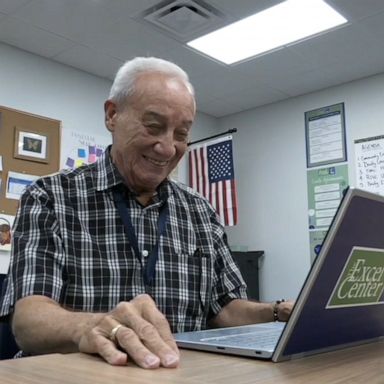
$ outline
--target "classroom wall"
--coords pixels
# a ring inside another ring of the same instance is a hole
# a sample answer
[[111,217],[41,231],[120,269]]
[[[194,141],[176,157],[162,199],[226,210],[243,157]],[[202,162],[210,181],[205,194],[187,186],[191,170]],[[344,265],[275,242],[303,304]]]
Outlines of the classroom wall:
[[350,184],[354,185],[354,140],[384,134],[384,116],[382,112],[384,103],[384,74],[382,74],[328,89],[244,112],[220,119],[219,126],[224,131],[235,126],[239,130],[234,136],[235,174],[237,180],[239,200],[239,224],[235,227],[227,229],[230,244],[248,246],[248,250],[265,250],[265,256],[260,265],[261,298],[265,300],[296,297],[310,266],[309,239],[307,219],[307,192],[304,112],[341,102],[345,102],[346,132]]
[[[268,300],[284,297],[295,298],[310,266],[309,243],[307,224],[306,167],[304,124],[304,112],[335,103],[344,102],[345,108],[350,176],[350,180],[354,182],[353,165],[353,140],[383,134],[384,117],[381,113],[384,99],[384,74],[325,90],[218,119],[198,113],[192,134],[192,141],[235,127],[239,130],[234,136],[235,169],[239,196],[239,223],[236,227],[227,229],[230,245],[247,246],[249,250],[265,250],[265,256],[260,264],[261,299]],[[103,124],[103,104],[110,87],[109,81],[2,44],[0,45],[0,105],[62,120],[62,130],[68,129],[104,135],[106,131]],[[0,251],[0,274],[6,271],[9,255]],[[185,161],[179,165],[179,180],[187,180],[187,165]]]
[[[62,121],[62,130],[68,130],[104,136],[108,139],[110,135],[104,126],[103,104],[109,93],[111,82],[78,70],[0,43],[0,105],[19,110],[56,119]],[[193,140],[208,136],[216,133],[217,125],[217,119],[202,113],[198,113],[192,134]],[[9,252],[0,251],[0,273],[6,273],[9,261]],[[186,180],[187,170],[187,162],[182,162],[179,167],[179,176],[181,180]]]

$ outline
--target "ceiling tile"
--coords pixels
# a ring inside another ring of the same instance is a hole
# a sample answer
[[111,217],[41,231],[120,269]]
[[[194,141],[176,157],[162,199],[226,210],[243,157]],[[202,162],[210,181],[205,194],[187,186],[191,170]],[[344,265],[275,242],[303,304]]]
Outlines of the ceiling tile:
[[0,32],[1,40],[5,41],[9,44],[30,52],[49,58],[70,47],[75,43],[56,35],[47,32],[15,18],[9,16],[0,20]]
[[226,14],[226,15],[231,16],[236,20],[256,13],[271,7],[286,0],[257,0],[259,1],[251,0],[243,0],[235,2],[232,0],[215,0],[211,1],[207,1],[210,3]]
[[233,92],[234,89],[241,89],[248,86],[247,77],[240,72],[236,71],[229,67],[219,66],[219,64],[215,70],[204,73],[199,76],[194,78],[194,85],[197,93],[208,93],[211,97],[216,98],[220,97],[229,93]]
[[[336,63],[326,66],[322,70],[331,81],[333,85],[337,85],[352,81],[384,72],[384,62],[381,55],[373,56],[363,56],[357,61],[350,62],[346,67],[344,63]],[[380,49],[384,50],[384,46]]]
[[0,5],[0,12],[7,14],[11,14],[17,10],[18,9],[30,2],[32,0],[1,0]]
[[244,88],[241,92],[237,92],[232,95],[233,96],[229,95],[229,99],[231,100],[233,105],[237,106],[238,110],[241,111],[249,109],[254,108],[255,104],[259,106],[276,102],[285,99],[290,96],[288,94],[269,86],[259,83],[261,84],[256,84],[251,88]]
[[106,1],[100,1],[100,6],[108,9],[111,15],[117,18],[123,18],[127,21],[127,18],[132,18],[138,14],[148,9],[157,5],[163,1],[161,0],[144,0],[136,1],[128,0],[121,1],[123,0],[110,0]]
[[348,65],[349,62],[359,60],[362,54],[371,54],[372,50],[372,45],[375,41],[373,37],[366,32],[357,22],[335,30],[297,44],[292,44],[289,48],[300,55],[314,66],[320,68],[341,61]]
[[193,50],[188,47],[178,45],[171,51],[166,53],[166,58],[173,61],[179,65],[188,73],[193,83],[194,79],[204,74],[212,72],[217,70],[217,68],[223,66],[222,64],[218,64],[216,61],[212,60],[204,55],[198,54]]
[[198,110],[208,114],[215,117],[221,117],[225,114],[229,115],[238,112],[238,107],[232,104],[231,103],[221,99],[212,99],[208,101],[205,101],[203,105],[197,101],[197,104]]
[[[382,42],[384,39],[384,29],[383,27],[384,13],[380,13],[380,14],[373,15],[364,19],[363,21],[359,23],[359,25],[364,31],[368,33],[371,38],[376,42]],[[383,3],[384,5],[384,0]]]
[[319,70],[311,70],[313,71],[302,72],[298,74],[284,77],[278,76],[274,79],[270,79],[268,83],[272,88],[277,89],[291,97],[297,96],[323,89],[331,86],[335,83],[323,72]]
[[258,83],[263,82],[267,83],[271,79],[275,79],[276,76],[285,77],[291,76],[299,73],[303,71],[308,71],[313,69],[313,64],[303,58],[303,56],[288,48],[282,48],[268,54],[262,55],[251,60],[237,64],[234,69],[235,69],[247,76],[250,85],[255,81]]
[[76,45],[68,49],[53,57],[54,60],[94,74],[103,77],[110,79],[113,79],[117,71],[123,62],[112,57],[102,54],[87,47],[79,45]]
[[12,15],[43,29],[76,41],[81,41],[82,37],[85,33],[90,33],[99,29],[103,29],[113,25],[113,18],[106,8],[100,6],[100,2],[88,0],[86,1],[68,0],[33,0]]
[[384,11],[384,4],[383,0],[327,0],[327,3],[333,7],[341,13],[345,17],[350,21],[360,20],[361,19]]

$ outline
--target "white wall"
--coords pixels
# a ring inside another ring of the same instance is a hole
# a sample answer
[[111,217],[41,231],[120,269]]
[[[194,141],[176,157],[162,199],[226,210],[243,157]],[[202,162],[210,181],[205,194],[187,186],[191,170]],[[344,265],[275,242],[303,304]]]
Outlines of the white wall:
[[349,162],[349,182],[354,185],[354,150],[353,143],[355,139],[384,134],[384,74],[379,75],[285,101],[244,112],[221,119],[219,125],[224,130],[235,127],[239,130],[234,136],[235,170],[239,193],[239,225],[227,230],[230,244],[247,245],[250,250],[265,250],[265,256],[261,264],[261,297],[265,300],[272,300],[285,297],[295,298],[308,271],[310,265],[309,238],[307,227],[307,196],[304,115],[306,111],[341,102],[345,104],[347,147]]
[[48,117],[62,121],[62,128],[91,133],[105,134],[103,119],[103,104],[110,87],[110,82],[74,69],[0,43],[0,105]]
[[[0,43],[0,105],[11,108],[59,120],[62,122],[62,130],[70,130],[97,135],[110,136],[104,125],[103,104],[108,95],[111,82],[75,69]],[[191,138],[196,139],[216,133],[216,119],[204,114],[198,113]],[[0,273],[5,273],[8,267],[9,253],[0,251]],[[180,180],[187,180],[186,162],[180,165]]]

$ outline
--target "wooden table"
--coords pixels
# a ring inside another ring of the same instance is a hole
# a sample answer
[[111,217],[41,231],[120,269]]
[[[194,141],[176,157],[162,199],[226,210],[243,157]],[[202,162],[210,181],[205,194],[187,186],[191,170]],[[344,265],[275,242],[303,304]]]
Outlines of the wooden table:
[[96,356],[92,356],[78,353],[64,355],[60,354],[55,354],[11,360],[4,360],[0,362],[0,383],[5,384],[103,384],[119,383],[194,384],[216,383],[221,384],[273,384],[353,384],[384,384],[384,342],[380,342],[347,349],[280,363],[202,352],[182,350],[182,363],[177,369],[168,369],[144,370],[132,364],[122,367],[112,367]]

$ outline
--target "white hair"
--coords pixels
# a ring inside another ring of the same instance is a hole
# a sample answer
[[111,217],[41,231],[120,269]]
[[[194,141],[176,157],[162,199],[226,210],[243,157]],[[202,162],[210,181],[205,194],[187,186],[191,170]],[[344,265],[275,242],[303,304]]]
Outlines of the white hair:
[[126,62],[121,66],[116,75],[109,94],[109,99],[119,104],[125,102],[127,98],[135,92],[135,81],[138,75],[145,72],[157,72],[169,75],[171,77],[177,78],[183,81],[190,92],[194,97],[194,90],[189,80],[188,74],[181,68],[177,65],[169,61],[154,57],[138,57]]

